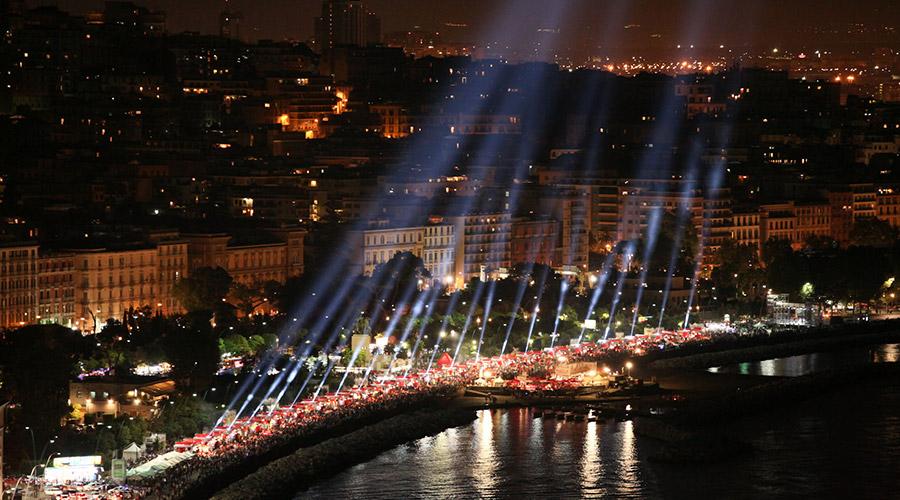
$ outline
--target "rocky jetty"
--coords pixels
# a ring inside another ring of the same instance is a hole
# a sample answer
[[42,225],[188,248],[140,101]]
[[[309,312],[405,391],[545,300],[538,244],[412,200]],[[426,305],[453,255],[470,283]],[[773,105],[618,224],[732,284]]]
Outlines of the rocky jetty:
[[381,453],[401,444],[439,433],[449,428],[468,424],[476,418],[474,410],[420,410],[412,413],[399,415],[365,427],[350,433],[299,450],[292,454],[272,462],[216,494],[213,498],[223,500],[239,500],[273,498],[290,498],[293,494],[312,483],[335,474],[348,467],[371,459]]

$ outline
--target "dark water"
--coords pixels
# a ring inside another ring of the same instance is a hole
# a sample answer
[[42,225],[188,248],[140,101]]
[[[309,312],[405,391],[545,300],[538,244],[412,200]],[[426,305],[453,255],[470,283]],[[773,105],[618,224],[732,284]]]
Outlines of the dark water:
[[835,351],[799,355],[781,358],[777,358],[761,361],[745,362],[722,366],[709,368],[709,372],[773,376],[799,376],[822,371],[870,363],[893,362],[900,361],[900,344],[886,344],[877,346],[857,347]]
[[528,409],[484,410],[470,426],[454,429],[393,449],[368,462],[346,470],[299,494],[297,498],[357,499],[540,498],[897,498],[897,481],[900,470],[900,379],[850,387],[775,412],[737,421],[732,428],[753,446],[753,452],[712,464],[671,465],[648,460],[658,445],[654,440],[635,435],[631,421],[565,422],[532,418]]

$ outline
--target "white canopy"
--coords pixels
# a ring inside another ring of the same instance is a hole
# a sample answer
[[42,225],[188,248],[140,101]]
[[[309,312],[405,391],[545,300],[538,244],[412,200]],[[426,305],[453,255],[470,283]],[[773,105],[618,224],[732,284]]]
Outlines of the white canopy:
[[130,477],[143,477],[145,478],[152,477],[181,462],[188,459],[193,456],[193,452],[178,452],[172,451],[158,456],[151,460],[135,467],[129,470],[127,475]]

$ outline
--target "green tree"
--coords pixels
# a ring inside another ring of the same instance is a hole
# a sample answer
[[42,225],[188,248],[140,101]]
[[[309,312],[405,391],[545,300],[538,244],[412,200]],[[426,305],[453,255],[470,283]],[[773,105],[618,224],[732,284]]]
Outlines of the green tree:
[[175,296],[184,308],[190,311],[217,311],[231,288],[233,280],[226,270],[220,267],[213,268],[205,267],[193,271],[191,275],[178,281],[173,290]]
[[218,368],[220,359],[219,343],[211,325],[209,314],[202,312],[193,312],[184,317],[176,327],[169,330],[163,338],[165,354],[173,366],[173,374],[178,384],[185,388],[194,388],[205,387],[211,380]]
[[77,372],[77,363],[90,352],[89,341],[76,332],[58,325],[31,325],[9,332],[0,345],[0,363],[4,368],[2,372],[4,387],[21,407],[21,422],[36,429],[41,433],[48,434],[58,427],[61,419],[71,411],[68,401],[68,382]]
[[215,418],[215,411],[214,406],[193,395],[175,398],[163,404],[160,414],[151,423],[150,427],[156,432],[166,433],[168,439],[174,440],[193,435],[212,425]]
[[857,246],[884,248],[892,246],[897,241],[897,231],[888,222],[874,218],[870,218],[857,221],[854,223],[850,233],[851,244]]

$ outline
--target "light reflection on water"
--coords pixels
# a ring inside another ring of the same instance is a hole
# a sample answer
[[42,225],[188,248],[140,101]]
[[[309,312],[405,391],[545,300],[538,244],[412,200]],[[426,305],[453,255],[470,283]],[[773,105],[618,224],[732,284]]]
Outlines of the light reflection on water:
[[351,468],[299,494],[297,498],[375,498],[379,499],[482,498],[546,498],[549,494],[559,498],[596,498],[611,494],[619,498],[645,498],[656,494],[653,483],[644,480],[635,436],[631,422],[576,422],[535,418],[529,409],[504,410],[481,410],[472,424],[393,449],[368,462]]
[[528,500],[535,498],[762,498],[774,497],[831,498],[895,498],[896,473],[900,468],[900,381],[881,381],[850,387],[782,409],[729,424],[729,429],[752,445],[754,452],[709,463],[674,464],[655,462],[646,458],[659,446],[655,441],[636,435],[631,422],[601,421],[596,423],[533,419],[527,409],[483,410],[471,424],[392,449],[367,462],[323,480],[297,495],[297,499],[397,499],[510,498]]
[[494,428],[493,421],[495,416],[492,412],[482,411],[475,422],[477,435],[476,460],[473,470],[473,476],[475,487],[482,498],[491,495],[495,480],[494,476],[497,466],[495,461],[494,442]]
[[877,346],[857,347],[835,351],[805,354],[759,361],[745,362],[709,368],[708,371],[715,373],[728,373],[750,375],[777,376],[786,376],[790,377],[839,368],[871,363],[894,362],[900,361],[900,344],[886,344]]

